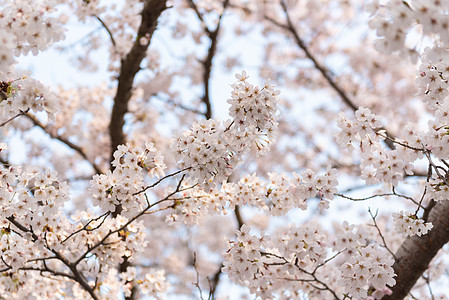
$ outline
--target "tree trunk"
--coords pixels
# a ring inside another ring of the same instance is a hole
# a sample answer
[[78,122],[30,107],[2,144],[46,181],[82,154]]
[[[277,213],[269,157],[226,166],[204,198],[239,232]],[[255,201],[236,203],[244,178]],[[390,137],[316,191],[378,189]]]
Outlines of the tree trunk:
[[449,240],[449,200],[444,200],[439,202],[434,206],[429,215],[428,222],[432,222],[433,228],[429,233],[421,237],[415,236],[407,237],[395,254],[397,259],[393,266],[394,270],[397,275],[396,280],[396,285],[392,288],[393,294],[382,298],[382,300],[394,300],[403,299],[410,291],[417,281],[427,269],[430,262],[437,253]]

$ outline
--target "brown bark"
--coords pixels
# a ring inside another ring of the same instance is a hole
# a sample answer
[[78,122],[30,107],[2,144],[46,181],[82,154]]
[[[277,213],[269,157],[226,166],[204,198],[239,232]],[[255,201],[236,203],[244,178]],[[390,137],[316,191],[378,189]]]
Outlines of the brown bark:
[[[153,34],[156,29],[158,19],[163,11],[167,8],[166,4],[167,0],[146,0],[141,14],[142,20],[134,43],[130,51],[121,62],[121,67],[118,82],[117,92],[114,98],[114,103],[109,128],[111,143],[110,164],[113,160],[113,154],[118,146],[126,142],[123,130],[124,123],[124,117],[128,110],[128,104],[132,94],[132,89],[135,76],[140,70],[140,64],[145,57]],[[119,265],[119,272],[125,272],[127,268],[131,265],[127,257],[124,257],[124,261]],[[137,295],[137,290],[134,285],[131,291],[131,295],[124,298],[127,300],[135,299]],[[122,211],[119,205],[113,215],[115,217]],[[143,36],[147,39],[147,43],[142,45],[140,40]],[[111,169],[114,167],[111,164]]]
[[427,234],[420,237],[416,236],[408,237],[402,244],[395,254],[397,259],[393,266],[394,270],[397,275],[396,280],[396,285],[392,288],[393,294],[382,298],[384,300],[392,300],[403,299],[410,291],[417,281],[427,269],[429,264],[437,253],[449,240],[449,200],[437,202],[430,212],[427,222],[432,222],[434,228]]
[[[142,21],[135,41],[131,50],[122,61],[118,82],[117,91],[114,100],[111,119],[109,127],[111,142],[111,163],[113,159],[112,155],[118,146],[125,143],[125,138],[123,130],[124,120],[124,116],[128,109],[128,102],[131,97],[133,84],[135,76],[140,69],[140,65],[143,59],[146,55],[147,48],[148,48],[153,34],[156,29],[158,19],[162,12],[167,8],[166,4],[167,0],[146,0],[142,12]],[[144,46],[140,42],[141,37],[145,37],[149,40]]]

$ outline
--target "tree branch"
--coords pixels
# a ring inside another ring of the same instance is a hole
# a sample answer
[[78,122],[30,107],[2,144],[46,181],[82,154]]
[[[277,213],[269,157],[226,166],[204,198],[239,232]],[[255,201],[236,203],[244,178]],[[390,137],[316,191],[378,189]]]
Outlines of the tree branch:
[[285,15],[287,23],[287,25],[283,25],[276,22],[275,25],[280,26],[288,30],[293,36],[297,45],[303,50],[306,55],[312,62],[317,70],[319,71],[329,84],[337,93],[340,97],[349,107],[355,111],[359,108],[353,102],[346,94],[337,84],[333,79],[331,74],[327,68],[320,64],[312,53],[311,53],[306,44],[299,35],[294,26],[290,18],[285,1],[281,0],[281,5]]
[[12,117],[6,121],[0,124],[0,127],[3,127],[4,126],[18,117],[22,115],[26,115],[27,113],[30,109],[29,107],[28,109],[24,111],[20,110],[20,112],[16,115]]
[[[74,276],[66,276],[71,278],[82,286],[85,291],[89,293],[91,297],[95,300],[99,299],[95,293],[93,288],[89,284],[78,270],[77,271],[76,264],[72,263],[57,251],[51,248],[46,245],[45,247],[53,253],[57,259],[61,261],[63,264],[69,268],[73,275]],[[23,232],[30,233],[34,242],[40,239],[32,230],[26,227],[17,221],[14,216],[6,217],[6,219],[13,224]],[[64,272],[59,274],[65,274]]]
[[377,230],[379,235],[382,240],[383,244],[383,246],[392,256],[396,261],[397,259],[397,258],[387,245],[386,241],[383,235],[381,230],[377,224],[376,219],[378,211],[377,210],[374,216],[370,208],[368,208],[368,211],[373,221],[374,225],[373,225]]
[[[441,201],[427,211],[429,215],[429,220],[434,226],[432,230],[426,235],[420,237],[414,236],[407,238],[403,243],[395,255],[397,259],[393,267],[397,275],[396,279],[397,283],[392,289],[394,293],[381,299],[403,299],[409,292],[413,286],[427,268],[430,262],[441,247],[449,241],[449,205],[449,201]],[[299,36],[292,23],[287,11],[285,1],[281,0],[281,5],[287,18],[287,25],[283,25],[278,23],[272,23],[290,31],[294,38],[296,43],[305,53],[307,57],[311,60],[315,67],[322,75],[345,103],[354,110],[358,109],[357,107],[341,88],[336,84],[328,70],[318,62],[314,56],[309,50],[305,43]],[[388,132],[385,142],[390,149],[395,149],[392,136]]]
[[203,16],[202,16],[193,0],[188,0],[189,4],[191,8],[195,11],[199,19],[203,25],[204,29],[208,36],[210,40],[210,44],[207,55],[204,61],[202,61],[204,72],[203,74],[204,92],[202,99],[202,101],[206,106],[206,110],[205,114],[206,119],[210,119],[212,116],[212,108],[210,100],[210,78],[212,70],[212,62],[216,52],[218,41],[218,35],[220,30],[222,18],[226,9],[229,4],[229,0],[225,0],[223,3],[223,10],[219,17],[216,27],[214,31],[210,31],[204,21]]
[[94,162],[89,159],[87,155],[82,148],[69,141],[68,139],[61,136],[52,132],[53,131],[49,130],[47,126],[42,123],[33,115],[29,113],[24,114],[28,119],[32,121],[32,122],[35,126],[39,127],[52,138],[58,140],[77,152],[79,154],[87,161],[89,162],[97,174],[101,174],[103,173],[99,166]]
[[[156,29],[158,19],[163,11],[167,8],[166,4],[167,0],[145,0],[143,9],[141,13],[142,19],[135,41],[129,53],[122,59],[116,94],[114,98],[114,103],[109,128],[110,137],[111,141],[110,166],[113,170],[112,162],[114,159],[113,154],[119,145],[125,144],[125,138],[123,130],[124,123],[124,117],[128,110],[128,103],[131,97],[135,75],[141,70],[140,65],[145,56],[154,32]],[[124,257],[124,261],[120,264],[119,271],[124,272],[129,265],[128,257]],[[124,299],[134,299],[137,291],[134,286],[131,291],[131,295]],[[121,207],[117,206],[113,216],[116,217],[121,211]],[[147,39],[147,43],[140,43],[143,36]]]
[[151,204],[149,204],[133,217],[129,219],[126,223],[119,228],[114,230],[110,230],[106,235],[104,235],[102,239],[88,249],[82,254],[78,258],[72,265],[78,265],[82,260],[86,258],[86,256],[94,250],[103,245],[104,245],[105,241],[114,234],[118,233],[123,230],[127,228],[130,224],[145,214],[149,210],[153,207],[165,201],[169,201],[172,196],[181,191],[186,189],[181,189],[181,185],[186,175],[183,175],[179,181],[177,186],[175,190],[171,192],[165,197]]
[[[273,24],[288,31],[292,34],[294,39],[296,43],[304,52],[307,58],[311,60],[314,66],[322,75],[335,92],[337,93],[344,103],[348,106],[354,111],[358,110],[358,106],[353,102],[342,88],[338,85],[334,79],[332,74],[324,65],[320,64],[316,58],[309,49],[305,42],[299,35],[288,13],[287,4],[286,6],[285,0],[281,0],[280,3],[284,12],[286,19],[287,24],[282,24],[271,18],[265,16],[265,19],[269,21]],[[389,138],[385,140],[386,145],[391,149],[395,149],[394,145]],[[387,136],[394,140],[390,134],[386,132]]]
[[[109,128],[111,143],[111,163],[113,160],[113,152],[117,149],[118,145],[125,144],[125,139],[123,130],[124,122],[124,116],[128,110],[128,102],[131,97],[134,79],[137,73],[140,69],[141,62],[145,56],[153,34],[157,26],[157,21],[162,12],[167,9],[166,0],[146,0],[142,12],[142,21],[137,34],[136,39],[129,53],[122,59],[119,78],[118,79],[118,85],[116,94],[114,98],[114,103]],[[149,41],[143,45],[140,40],[143,37],[146,37]]]
[[397,275],[396,280],[396,285],[392,287],[393,294],[382,298],[383,300],[404,299],[407,295],[426,269],[433,258],[437,253],[449,240],[449,200],[444,200],[436,203],[434,207],[429,213],[428,222],[433,223],[433,228],[427,235],[407,237],[395,254],[397,259],[392,267]]
[[114,49],[116,50],[116,42],[114,38],[112,33],[107,25],[99,16],[95,15],[93,16],[101,23],[102,27],[104,27],[107,32],[109,36]]

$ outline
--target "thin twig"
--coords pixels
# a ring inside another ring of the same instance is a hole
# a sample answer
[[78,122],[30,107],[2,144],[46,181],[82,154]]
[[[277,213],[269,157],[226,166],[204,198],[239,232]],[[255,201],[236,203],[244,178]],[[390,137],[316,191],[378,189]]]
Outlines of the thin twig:
[[179,103],[177,103],[173,100],[169,99],[164,99],[162,98],[158,95],[152,95],[156,97],[153,98],[156,99],[172,105],[177,108],[194,113],[200,115],[205,115],[205,112],[189,107]]
[[[107,239],[111,236],[123,230],[129,226],[133,222],[137,219],[146,214],[147,211],[153,207],[163,202],[168,201],[169,198],[175,194],[186,189],[182,189],[180,188],[185,175],[183,175],[178,184],[175,190],[162,199],[155,202],[147,206],[135,216],[131,218],[123,225],[117,229],[111,230],[99,241],[94,245],[90,247],[82,254],[78,258],[72,265],[77,265],[90,253],[97,248],[104,244]],[[194,186],[189,187],[193,188]]]
[[[285,29],[291,33],[296,43],[304,52],[307,58],[311,60],[316,69],[320,72],[325,79],[332,88],[338,95],[347,106],[348,106],[354,111],[358,110],[358,106],[352,101],[346,93],[337,83],[334,79],[334,75],[323,65],[317,60],[308,47],[305,42],[299,35],[289,15],[287,5],[285,0],[281,0],[281,6],[285,16],[287,24],[283,24],[265,15],[265,19],[273,24],[278,27]],[[385,142],[390,149],[395,149],[394,144],[388,139],[386,139]],[[387,133],[388,136],[392,136],[388,132]]]
[[204,115],[206,119],[210,119],[212,116],[212,108],[210,98],[210,88],[209,88],[212,69],[212,62],[216,52],[218,41],[218,37],[222,22],[225,11],[229,4],[229,0],[225,0],[223,3],[223,9],[221,13],[218,18],[216,28],[212,31],[208,28],[202,16],[193,0],[188,0],[190,7],[194,10],[202,24],[204,29],[210,40],[210,45],[206,57],[202,62],[203,66],[203,79],[204,91],[202,101],[206,106],[206,111]]
[[[64,243],[73,236],[77,234],[82,231],[93,231],[101,227],[104,222],[109,214],[111,213],[109,211],[101,215],[96,218],[90,220],[81,228],[80,229],[73,232],[66,237],[61,243],[62,244]],[[88,228],[91,223],[97,221],[102,218],[104,218],[98,225],[92,228]]]
[[198,8],[196,4],[195,4],[193,0],[188,0],[188,3],[190,7],[194,10],[198,18],[201,22],[204,29],[209,36],[211,35],[211,32],[208,27],[204,19],[202,14],[200,13]]
[[117,51],[116,48],[116,42],[114,38],[112,33],[107,25],[99,16],[95,15],[94,16],[101,24],[104,27],[108,34],[115,50]]
[[354,198],[343,194],[337,193],[334,195],[353,201],[365,201],[374,198],[378,197],[395,196],[406,199],[411,201],[415,204],[421,207],[419,203],[412,198],[408,196],[404,195],[398,194],[393,190],[393,192],[391,193],[387,193],[371,195],[363,198]]
[[139,191],[134,193],[133,196],[140,194],[151,188],[152,188],[158,185],[159,183],[168,178],[171,177],[175,176],[187,170],[191,169],[191,167],[187,167],[187,168],[182,169],[170,174],[163,177],[158,180],[154,183],[146,187]]
[[24,111],[20,110],[20,112],[16,115],[12,117],[6,121],[0,124],[0,127],[3,127],[4,126],[18,117],[24,115],[26,115],[30,109],[31,108],[29,108]]
[[193,263],[194,269],[196,273],[196,281],[197,282],[193,283],[197,288],[199,292],[200,296],[200,299],[204,300],[202,290],[200,286],[199,278],[199,274],[196,263],[197,263],[196,252],[194,252],[193,255]]
[[387,247],[386,241],[380,229],[377,224],[376,219],[376,217],[378,213],[378,211],[377,210],[375,215],[373,215],[371,210],[372,209],[368,208],[368,211],[373,221],[374,225],[374,226],[377,230],[383,242],[383,245],[386,250],[390,253],[395,260],[397,260],[397,258],[393,252],[392,252],[388,246]]
[[449,183],[446,178],[446,176],[443,176],[440,172],[439,170],[440,168],[444,170],[446,173],[447,175],[447,171],[445,170],[441,167],[434,164],[431,158],[430,153],[429,151],[426,151],[424,152],[428,160],[430,166],[432,166],[435,171],[436,172],[438,177],[449,187]]
[[429,292],[431,296],[431,298],[432,300],[436,299],[434,297],[430,283],[430,280],[429,275],[425,276],[424,274],[422,277],[425,281],[428,287]]
[[[313,279],[314,280],[308,279],[299,279],[293,278],[289,280],[294,281],[301,281],[312,282],[314,281],[322,285],[324,287],[318,287],[314,286],[316,289],[329,291],[334,297],[335,299],[340,300],[335,291],[330,288],[326,283],[319,279],[317,277],[315,273],[317,271],[310,272],[302,268],[298,265],[298,260],[297,258],[295,262],[293,265],[300,271],[312,277]],[[266,264],[267,265],[277,265],[292,264],[287,259],[281,256],[272,253],[264,252],[260,252],[261,254],[262,255],[275,257],[281,260],[283,262],[278,263]],[[332,257],[330,258],[332,259],[336,256]]]

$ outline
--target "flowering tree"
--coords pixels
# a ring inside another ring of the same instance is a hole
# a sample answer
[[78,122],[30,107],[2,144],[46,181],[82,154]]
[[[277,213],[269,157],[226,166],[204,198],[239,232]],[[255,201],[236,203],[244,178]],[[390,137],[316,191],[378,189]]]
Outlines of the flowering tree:
[[[5,0],[0,5],[0,66],[1,152],[0,181],[0,299],[120,299],[193,297],[202,299],[239,298],[246,293],[265,299],[447,299],[447,242],[449,238],[449,91],[449,0],[394,0],[379,2],[312,0],[135,0],[119,1]],[[107,77],[101,85],[83,84],[74,87],[48,86],[19,64],[24,55],[38,55],[49,50],[73,61],[82,84],[85,71]],[[78,22],[94,30],[72,45],[57,43],[67,35],[66,29]],[[227,100],[229,116],[222,120],[220,114],[220,99]],[[362,214],[356,225],[347,220],[365,203]],[[217,80],[219,75],[236,72],[234,83]],[[96,63],[95,53],[107,58],[106,67]],[[231,88],[224,97],[220,91],[230,83]],[[23,158],[13,154],[20,150]]]

